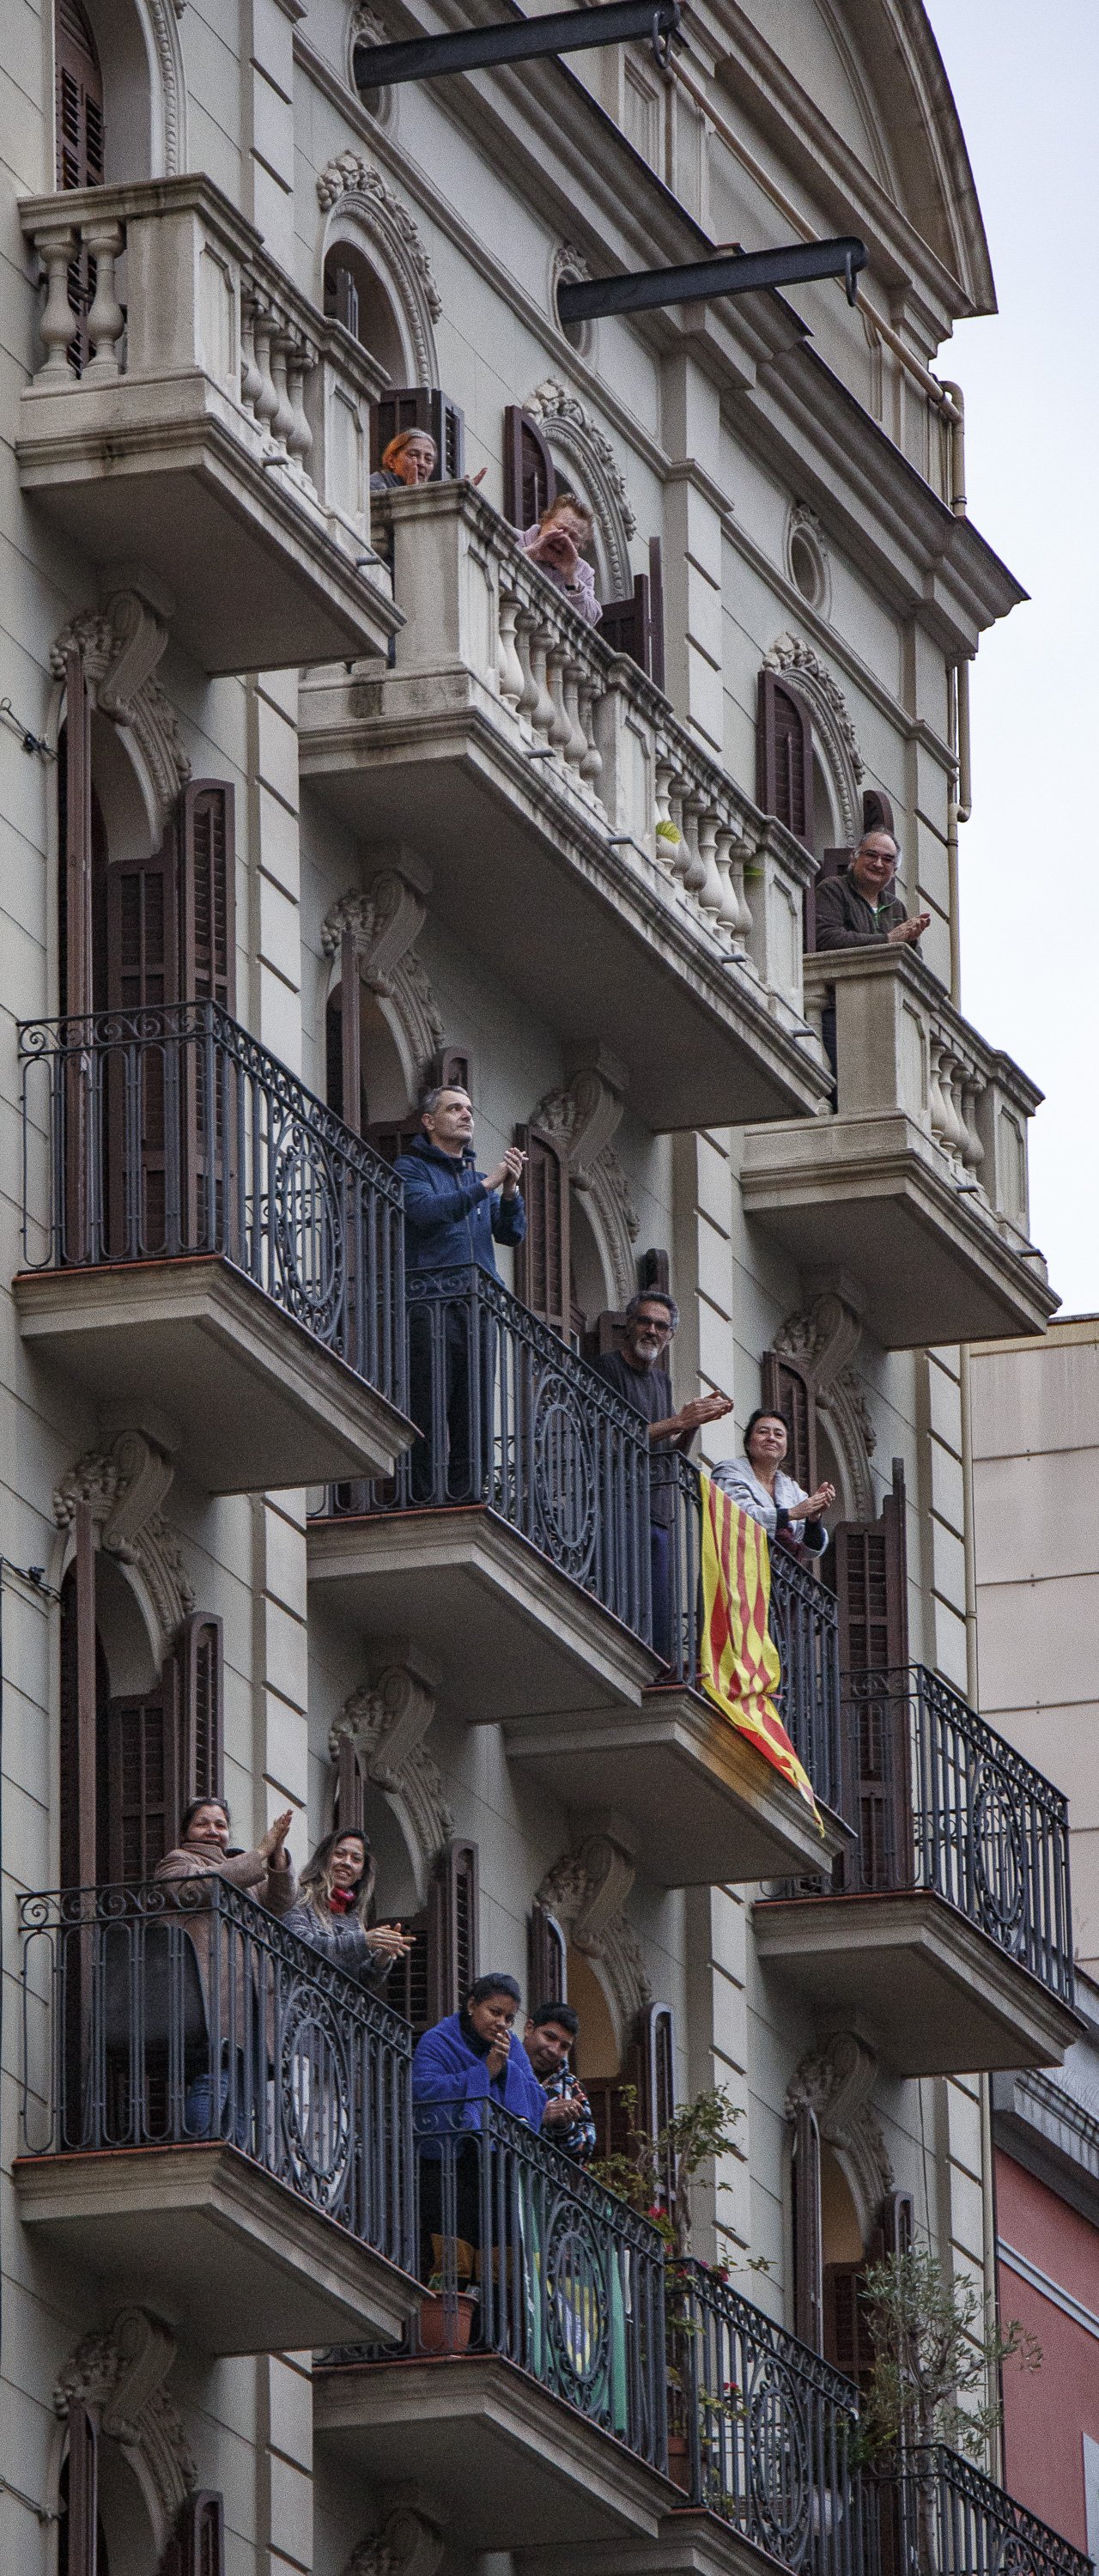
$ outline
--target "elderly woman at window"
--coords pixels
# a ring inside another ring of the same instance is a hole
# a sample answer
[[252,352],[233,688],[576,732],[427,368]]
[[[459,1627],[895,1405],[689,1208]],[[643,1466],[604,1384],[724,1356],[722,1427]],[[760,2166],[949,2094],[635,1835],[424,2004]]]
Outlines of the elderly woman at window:
[[377,1870],[369,1842],[363,1831],[331,1832],[320,1842],[301,1874],[299,1900],[285,1916],[285,1928],[321,1952],[333,1964],[368,1987],[382,1988],[397,1960],[407,1955],[414,1944],[397,1926],[370,1926],[369,1917]]
[[551,581],[559,588],[577,613],[594,627],[600,622],[602,610],[596,597],[594,571],[580,551],[590,542],[594,524],[593,513],[572,493],[560,491],[534,524],[523,533],[522,542],[525,551]]
[[782,1414],[760,1407],[748,1419],[742,1456],[718,1464],[711,1470],[713,1480],[739,1507],[763,1525],[770,1540],[803,1547],[812,1554],[823,1554],[829,1539],[820,1517],[835,1501],[835,1487],[825,1480],[811,1495],[783,1470],[790,1439],[789,1427]]
[[[387,444],[382,454],[380,470],[371,476],[370,489],[374,495],[401,488],[415,488],[434,478],[438,453],[435,439],[425,430],[412,428],[397,433]],[[482,467],[474,476],[463,478],[476,487],[483,481],[486,468]]]

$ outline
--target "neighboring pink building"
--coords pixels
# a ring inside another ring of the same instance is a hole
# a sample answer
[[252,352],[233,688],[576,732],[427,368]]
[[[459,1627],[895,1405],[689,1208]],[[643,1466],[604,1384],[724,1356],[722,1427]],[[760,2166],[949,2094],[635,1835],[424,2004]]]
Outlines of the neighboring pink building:
[[1077,1998],[1090,2027],[1057,2075],[1010,2075],[993,2078],[993,2117],[1001,2319],[1017,2319],[1034,2333],[1043,2350],[1042,2368],[1030,2374],[1010,2365],[1004,2372],[1004,2485],[1016,2499],[1099,2562],[1099,1992],[1086,1979]]

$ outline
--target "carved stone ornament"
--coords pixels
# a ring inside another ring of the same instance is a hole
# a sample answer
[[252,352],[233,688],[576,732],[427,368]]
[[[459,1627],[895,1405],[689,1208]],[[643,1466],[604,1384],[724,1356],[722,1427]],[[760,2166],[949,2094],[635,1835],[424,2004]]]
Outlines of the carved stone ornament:
[[639,1230],[639,1218],[632,1201],[626,1176],[611,1142],[622,1117],[621,1090],[598,1068],[589,1068],[572,1075],[567,1083],[544,1095],[533,1114],[533,1122],[562,1144],[572,1183],[591,1200],[593,1214],[610,1263],[617,1303],[625,1305],[635,1288],[633,1249]]
[[815,2112],[821,2136],[835,2151],[855,2198],[864,2244],[870,2239],[883,2200],[893,2189],[893,2172],[879,2122],[869,2102],[879,2067],[875,2052],[853,2033],[833,2033],[819,2051],[804,2056],[787,2091],[786,2108],[789,2118],[805,2103]]
[[815,1379],[818,1409],[828,1426],[848,1474],[853,1517],[872,1517],[875,1507],[870,1463],[878,1437],[861,1387],[851,1364],[861,1336],[861,1322],[855,1311],[839,1293],[823,1292],[806,1309],[788,1318],[776,1337],[775,1348],[803,1362]]
[[419,891],[399,869],[380,870],[366,890],[349,889],[331,908],[321,926],[322,951],[330,960],[340,953],[345,928],[351,928],[362,983],[392,1007],[401,1035],[413,1092],[443,1041],[444,1025],[425,970],[412,945],[427,915]]
[[454,1819],[443,1795],[441,1776],[423,1741],[435,1714],[435,1694],[419,1675],[404,1665],[387,1666],[374,1683],[352,1691],[330,1730],[328,1742],[332,1758],[337,1759],[341,1737],[352,1741],[365,1777],[399,1804],[414,1850],[424,1865],[431,1866],[454,1832]]
[[163,829],[192,768],[173,707],[153,675],[167,643],[168,629],[158,610],[135,589],[120,589],[108,600],[105,610],[80,612],[60,632],[50,650],[50,668],[56,678],[63,681],[69,654],[74,648],[80,655],[92,705],[122,730],[130,734],[153,791]]
[[865,767],[843,691],[813,648],[789,630],[780,635],[763,658],[765,668],[788,671],[796,681],[813,714],[816,740],[834,789],[844,844],[854,845],[862,833],[858,791]]
[[358,228],[370,238],[380,263],[383,282],[398,306],[414,351],[418,381],[434,386],[439,380],[432,326],[442,317],[442,300],[416,219],[377,169],[360,153],[347,149],[328,162],[316,180],[318,202],[324,215],[351,219],[343,233],[346,239]]
[[546,1875],[536,1893],[536,1902],[563,1926],[568,1944],[601,1965],[623,2036],[628,2033],[652,1994],[637,1936],[623,1909],[636,1873],[632,1855],[608,1833],[596,1833],[560,1859]]
[[167,2329],[141,2307],[122,2309],[109,2330],[86,2335],[60,2370],[53,2394],[54,2413],[62,2423],[76,2399],[95,2410],[101,2434],[119,2445],[133,2466],[159,2528],[155,2536],[158,2548],[164,2547],[187,2497],[197,2489],[198,2473],[179,2414],[163,2386],[175,2355],[175,2344]]
[[380,2532],[359,2542],[344,2565],[343,2576],[436,2576],[443,2557],[445,2543],[442,2531],[427,2515],[411,2505],[399,2504],[389,2511]]
[[109,1453],[88,1451],[62,1479],[53,1496],[54,1518],[61,1529],[71,1526],[78,1501],[90,1504],[100,1547],[134,1569],[148,1597],[159,1629],[162,1653],[166,1653],[194,1602],[194,1592],[186,1573],[176,1537],[160,1510],[173,1478],[172,1462],[141,1432],[127,1430],[116,1439]]
[[639,523],[616,455],[599,423],[555,376],[548,376],[535,388],[521,408],[543,424],[551,448],[574,467],[602,530],[618,599],[634,590],[629,541]]

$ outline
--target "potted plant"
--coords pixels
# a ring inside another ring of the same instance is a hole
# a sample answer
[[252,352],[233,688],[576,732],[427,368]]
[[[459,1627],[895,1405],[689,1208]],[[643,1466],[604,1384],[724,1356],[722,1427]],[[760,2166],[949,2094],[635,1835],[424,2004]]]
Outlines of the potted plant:
[[473,2289],[458,2290],[439,2270],[431,2274],[420,2310],[418,2339],[420,2353],[427,2355],[455,2354],[468,2350],[478,2292]]

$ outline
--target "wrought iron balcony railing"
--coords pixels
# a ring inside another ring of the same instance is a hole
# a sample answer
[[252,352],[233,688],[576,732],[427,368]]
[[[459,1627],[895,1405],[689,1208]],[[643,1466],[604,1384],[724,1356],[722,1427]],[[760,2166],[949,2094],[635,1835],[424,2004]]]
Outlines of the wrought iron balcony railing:
[[785,2568],[818,2576],[851,2576],[860,2569],[857,2471],[851,2459],[858,2412],[858,2390],[821,2357],[773,2322],[706,2267],[690,2261],[668,2268],[669,2406],[672,2469],[694,2502],[720,2517]]
[[1019,2505],[972,2463],[943,2445],[908,2452],[903,2459],[864,2473],[865,2576],[1007,2576],[1092,2576],[1093,2560]]
[[[493,2102],[452,2102],[416,2107],[422,2277],[434,2290],[419,2323],[408,2331],[406,2354],[464,2350],[511,2361],[659,2472],[667,2463],[664,2249],[658,2230],[562,2152]],[[343,2365],[395,2357],[376,2346],[351,2345],[326,2353],[325,2363]]]
[[473,1267],[408,1277],[408,1407],[419,1433],[391,1480],[357,1481],[328,1488],[326,1512],[338,1516],[481,1504],[523,1535],[561,1574],[591,1594],[643,1642],[651,1636],[649,1528],[649,1457],[646,1427],[635,1410],[489,1272]]
[[[819,1798],[838,1813],[841,1809],[842,1787],[838,1613],[834,1595],[786,1549],[776,1546],[770,1550],[771,1583],[769,1625],[782,1665],[777,1701],[780,1717]],[[676,1679],[690,1685],[697,1674],[701,1609],[701,1536],[699,1472],[694,1462],[680,1454],[658,1456],[653,1459],[653,1492],[672,1492],[673,1526],[670,1560],[670,1664]]]
[[219,1254],[400,1409],[403,1405],[405,1360],[402,1190],[395,1174],[285,1067],[212,1001],[196,1001],[30,1024],[21,1027],[24,1255],[28,1270],[72,1269]]
[[22,2135],[28,2158],[226,2141],[296,2196],[408,2274],[416,2271],[410,2083],[412,2032],[398,2016],[222,1878],[204,1878],[35,1894],[22,1897]]
[[1070,2007],[1074,2003],[1067,1798],[970,1709],[946,1681],[920,1664],[910,1668],[849,1676],[844,1682],[844,1743],[848,1775],[842,1812],[857,1831],[856,1849],[843,1863],[845,1889],[871,1891],[924,1888],[939,1895]]

